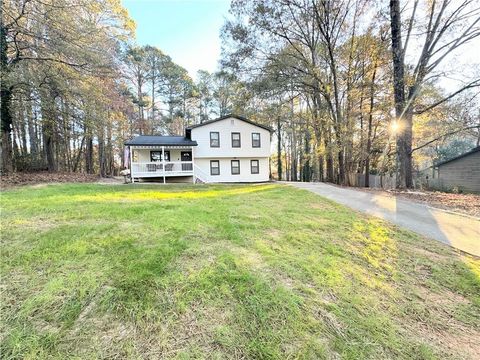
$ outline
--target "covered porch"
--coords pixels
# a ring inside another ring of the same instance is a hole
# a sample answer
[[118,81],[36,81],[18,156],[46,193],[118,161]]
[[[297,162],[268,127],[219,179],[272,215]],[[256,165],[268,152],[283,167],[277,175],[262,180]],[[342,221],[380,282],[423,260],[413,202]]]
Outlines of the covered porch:
[[[140,136],[125,144],[129,146],[130,160],[130,174],[132,182],[146,180],[152,181],[157,180],[165,183],[173,178],[180,178],[174,180],[194,181],[194,154],[193,149],[196,143],[184,138],[176,140],[176,144],[165,144],[165,142],[172,142],[176,137],[154,137],[159,144],[140,144],[140,138],[148,138],[145,136]],[[182,142],[189,142],[183,146]],[[143,139],[144,143],[149,139]],[[163,138],[163,142],[159,141]],[[138,144],[131,144],[135,142]]]
[[162,178],[165,183],[167,177],[190,176],[194,177],[193,158],[193,147],[181,147],[149,146],[135,146],[131,148],[132,159],[131,164],[131,174],[132,182],[141,178]]

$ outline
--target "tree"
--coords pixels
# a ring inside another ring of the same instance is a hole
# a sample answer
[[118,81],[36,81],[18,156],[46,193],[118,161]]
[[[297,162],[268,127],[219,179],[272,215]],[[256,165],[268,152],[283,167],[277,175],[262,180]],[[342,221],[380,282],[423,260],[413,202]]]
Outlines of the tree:
[[[61,0],[55,1],[23,0],[17,1],[7,0],[2,2],[1,42],[2,80],[2,171],[10,171],[15,168],[24,169],[43,168],[42,162],[50,170],[77,170],[83,148],[88,156],[93,155],[93,133],[96,117],[101,118],[100,107],[93,106],[94,101],[88,92],[82,92],[85,84],[91,81],[99,83],[116,76],[118,49],[131,35],[133,24],[117,0]],[[89,168],[92,163],[87,161]]]
[[[442,76],[438,66],[452,53],[480,35],[480,6],[476,0],[465,0],[454,2],[448,0],[434,1],[425,4],[425,10],[423,15],[419,0],[415,0],[406,27],[406,34],[404,35],[400,0],[390,0],[390,23],[392,39],[393,84],[394,90],[395,113],[398,130],[396,143],[397,149],[398,175],[397,186],[409,188],[413,187],[412,166],[412,140],[413,118],[414,114],[422,114],[447,101],[465,90],[480,86],[480,78],[468,81],[457,90],[437,101],[421,108],[417,108],[417,101],[425,83]],[[407,70],[407,48],[413,42],[422,43],[422,48],[416,61]]]
[[199,70],[197,74],[196,90],[198,91],[198,102],[199,122],[201,123],[209,119],[212,111],[212,107],[214,99],[213,97],[214,87],[213,78],[214,76],[207,71]]
[[354,110],[357,106],[359,89],[364,80],[360,63],[370,55],[365,51],[360,51],[360,27],[369,29],[374,22],[366,16],[366,1],[315,1],[287,0],[279,1],[257,0],[240,0],[232,2],[232,11],[237,19],[226,23],[224,38],[232,43],[225,47],[230,50],[224,63],[238,72],[252,77],[260,77],[259,72],[277,73],[276,81],[286,81],[289,85],[284,93],[285,98],[289,97],[289,89],[300,93],[298,105],[291,114],[299,117],[302,136],[303,156],[300,160],[305,181],[312,177],[312,164],[311,147],[313,138],[318,155],[318,177],[323,178],[324,161],[328,181],[335,181],[344,184],[350,184],[358,162],[354,160],[354,146],[357,118]]

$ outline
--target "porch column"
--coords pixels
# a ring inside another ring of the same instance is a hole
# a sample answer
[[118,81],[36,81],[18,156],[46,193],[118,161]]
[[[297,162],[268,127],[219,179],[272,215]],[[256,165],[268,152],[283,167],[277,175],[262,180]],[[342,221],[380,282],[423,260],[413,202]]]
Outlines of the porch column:
[[164,185],[166,183],[165,172],[165,157],[164,146],[160,147],[162,148],[162,160],[163,176],[163,181]]
[[192,157],[191,155],[192,165],[192,172],[193,182],[195,185],[195,174],[194,157],[194,148],[195,147],[191,146],[191,151]]
[[130,167],[131,181],[133,184],[134,182],[133,169],[132,165],[133,159],[133,147],[131,146],[129,146]]

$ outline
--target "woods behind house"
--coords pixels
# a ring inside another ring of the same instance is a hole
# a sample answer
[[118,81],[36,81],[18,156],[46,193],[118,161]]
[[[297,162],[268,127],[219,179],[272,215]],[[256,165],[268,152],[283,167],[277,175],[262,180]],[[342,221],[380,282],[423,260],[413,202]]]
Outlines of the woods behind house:
[[272,175],[275,179],[328,181],[353,186],[359,173],[363,175],[365,186],[369,186],[369,174],[397,174],[398,187],[413,187],[414,173],[437,161],[459,154],[480,143],[479,68],[475,61],[462,62],[480,34],[480,5],[476,0],[428,1],[306,0],[232,0],[229,16],[221,32],[223,47],[219,70],[213,73],[200,71],[193,77],[157,47],[135,45],[135,24],[118,0],[5,0],[2,4],[0,61],[2,78],[1,89],[2,172],[44,170],[94,173],[109,177],[123,168],[123,140],[139,134],[181,134],[185,126],[230,113],[242,115],[274,128],[273,141],[276,148],[272,163]]

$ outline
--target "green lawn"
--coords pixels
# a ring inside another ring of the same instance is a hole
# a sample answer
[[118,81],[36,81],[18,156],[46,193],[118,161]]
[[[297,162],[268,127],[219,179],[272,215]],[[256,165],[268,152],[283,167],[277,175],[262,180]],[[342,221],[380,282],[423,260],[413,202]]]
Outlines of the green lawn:
[[21,188],[2,192],[1,197],[2,254],[1,341],[2,359],[131,358],[227,359],[232,358],[280,359],[289,358],[324,359],[399,358],[480,358],[480,261],[442,245],[347,209],[308,192],[281,185],[189,186],[67,184]]

